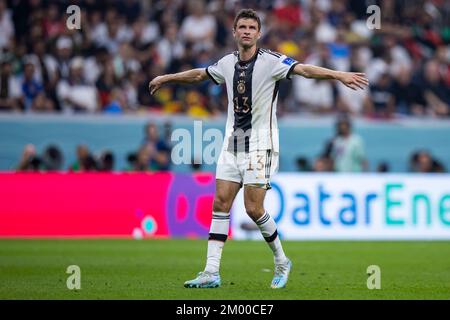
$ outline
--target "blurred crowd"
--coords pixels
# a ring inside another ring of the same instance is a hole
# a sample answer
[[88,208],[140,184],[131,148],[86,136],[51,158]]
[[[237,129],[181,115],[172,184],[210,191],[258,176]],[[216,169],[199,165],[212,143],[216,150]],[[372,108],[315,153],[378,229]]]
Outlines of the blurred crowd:
[[[386,173],[391,171],[388,161],[381,161],[375,165],[374,169],[370,170],[365,148],[365,144],[363,138],[358,134],[353,131],[352,122],[349,116],[345,114],[339,114],[335,126],[335,135],[326,142],[322,151],[315,159],[311,160],[303,156],[299,156],[296,160],[297,170],[301,172],[327,172],[356,173],[369,172]],[[431,152],[425,149],[416,149],[410,156],[407,171],[413,173],[443,173],[447,172],[445,167],[442,162],[431,154]]]
[[[173,164],[171,158],[173,144],[171,140],[172,130],[172,124],[167,122],[160,126],[150,122],[145,125],[143,132],[143,138],[137,150],[126,155],[126,167],[120,168],[116,166],[116,157],[112,150],[104,150],[97,154],[93,153],[86,144],[81,144],[76,147],[76,160],[72,163],[65,163],[65,158],[61,149],[56,145],[52,144],[45,147],[40,155],[33,144],[29,144],[24,147],[19,161],[16,166],[16,171],[23,172],[110,172],[118,171],[125,172],[145,172],[168,171],[173,170]],[[353,131],[351,118],[345,114],[338,114],[335,126],[335,135],[325,142],[322,152],[313,160],[300,155],[296,160],[296,167],[299,172],[339,172],[344,173],[377,172],[381,173],[390,172],[389,162],[381,161],[371,171],[366,154],[364,139]],[[436,158],[426,149],[419,149],[411,153],[407,168],[408,172],[417,173],[442,173],[447,172],[441,161]],[[191,172],[203,171],[202,165],[191,159]]]
[[[381,161],[375,165],[374,170],[369,170],[368,163],[366,158],[356,159],[349,159],[346,155],[346,160],[354,166],[352,167],[342,167],[341,165],[343,157],[336,154],[333,156],[325,154],[321,154],[312,160],[300,155],[296,160],[297,170],[300,172],[328,172],[351,173],[359,173],[368,172],[385,173],[392,172],[389,163],[386,161]],[[407,172],[414,173],[444,173],[448,172],[441,160],[436,158],[429,150],[423,149],[419,149],[410,154]]]
[[64,171],[73,172],[99,172],[128,171],[136,172],[157,171],[166,171],[170,169],[171,159],[170,160],[171,148],[170,134],[172,130],[170,122],[164,125],[164,133],[161,135],[156,124],[149,122],[144,128],[143,138],[138,149],[134,152],[127,154],[127,166],[123,168],[117,168],[114,154],[112,150],[103,150],[98,154],[94,154],[86,144],[79,144],[76,148],[76,160],[66,166],[65,159],[63,152],[57,145],[52,144],[45,147],[41,154],[38,153],[35,145],[31,144],[26,145],[23,150],[19,161],[15,169],[22,172],[60,172]]
[[[300,112],[318,114],[344,112],[357,116],[384,118],[407,116],[448,118],[450,113],[450,3],[445,0],[307,0],[246,1],[226,0],[122,0],[54,0],[0,0],[0,110],[12,112],[109,113],[137,113],[144,112],[179,113],[199,117],[209,117],[225,113],[227,104],[226,89],[209,81],[193,86],[172,85],[163,88],[154,97],[148,93],[148,82],[157,75],[208,66],[225,54],[236,50],[232,35],[233,17],[240,8],[249,7],[256,9],[262,19],[262,37],[259,45],[285,54],[301,62],[346,71],[366,72],[371,84],[368,90],[353,91],[335,82],[310,80],[299,77],[281,82],[279,94],[279,115]],[[377,4],[381,10],[380,29],[369,29],[366,23],[370,15],[366,12],[368,5]],[[67,20],[72,14],[65,11],[69,5],[78,5],[81,10],[80,29],[68,29]]]

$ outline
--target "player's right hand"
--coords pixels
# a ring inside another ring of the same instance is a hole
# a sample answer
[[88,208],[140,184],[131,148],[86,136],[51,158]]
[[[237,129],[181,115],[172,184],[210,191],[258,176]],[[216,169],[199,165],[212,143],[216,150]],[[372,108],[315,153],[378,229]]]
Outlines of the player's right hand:
[[156,91],[160,89],[160,88],[164,82],[163,81],[163,76],[157,76],[157,77],[150,81],[149,86],[149,90],[151,95],[153,95]]
[[338,73],[339,75],[338,80],[340,81],[346,86],[354,90],[360,89],[364,90],[364,86],[368,86],[369,82],[364,73],[346,72],[340,72]]

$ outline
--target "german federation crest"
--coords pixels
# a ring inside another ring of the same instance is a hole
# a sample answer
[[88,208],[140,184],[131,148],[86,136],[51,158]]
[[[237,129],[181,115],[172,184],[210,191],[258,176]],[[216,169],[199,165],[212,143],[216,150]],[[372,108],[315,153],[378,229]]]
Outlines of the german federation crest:
[[243,94],[245,92],[246,86],[245,88],[245,83],[243,82],[239,82],[237,86],[237,90],[239,94]]

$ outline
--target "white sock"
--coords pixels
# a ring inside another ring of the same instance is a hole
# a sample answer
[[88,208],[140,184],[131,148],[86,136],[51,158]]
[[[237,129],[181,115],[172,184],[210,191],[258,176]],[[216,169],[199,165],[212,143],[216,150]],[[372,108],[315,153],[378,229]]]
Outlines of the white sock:
[[230,214],[222,212],[213,212],[209,235],[208,243],[207,258],[206,266],[204,271],[211,273],[215,273],[219,272],[222,250],[228,235],[230,218]]
[[270,215],[266,211],[263,216],[259,219],[256,222],[264,238],[273,252],[275,264],[279,264],[284,263],[287,259],[284,252],[282,247],[281,242],[278,236],[276,223]]

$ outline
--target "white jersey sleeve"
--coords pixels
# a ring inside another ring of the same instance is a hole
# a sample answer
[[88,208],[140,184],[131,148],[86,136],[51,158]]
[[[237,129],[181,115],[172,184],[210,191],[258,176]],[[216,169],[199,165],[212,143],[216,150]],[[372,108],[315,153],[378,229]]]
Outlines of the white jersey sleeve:
[[277,81],[285,78],[290,79],[291,74],[294,68],[299,62],[296,61],[296,60],[285,55],[282,55],[276,59],[275,65],[273,69],[272,70],[272,77]]
[[211,79],[217,85],[221,84],[225,82],[224,71],[224,57],[217,62],[216,63],[211,65],[206,68],[206,72],[207,74]]

